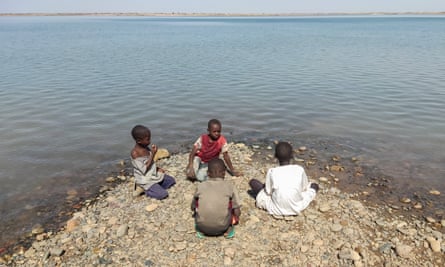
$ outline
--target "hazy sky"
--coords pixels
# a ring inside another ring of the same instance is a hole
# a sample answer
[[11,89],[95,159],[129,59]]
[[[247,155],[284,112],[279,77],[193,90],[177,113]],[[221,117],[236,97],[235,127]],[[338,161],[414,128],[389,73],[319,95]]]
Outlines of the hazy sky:
[[164,13],[175,12],[194,12],[198,13],[209,12],[213,13],[217,12],[226,13],[288,13],[295,12],[299,13],[332,12],[419,12],[423,11],[430,12],[438,12],[445,11],[445,0],[305,0],[195,0],[0,0],[0,13],[54,12],[160,12]]

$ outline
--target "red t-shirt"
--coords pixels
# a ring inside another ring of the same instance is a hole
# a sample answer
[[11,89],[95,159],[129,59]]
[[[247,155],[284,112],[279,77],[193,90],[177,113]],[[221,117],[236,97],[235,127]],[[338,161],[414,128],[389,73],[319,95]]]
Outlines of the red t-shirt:
[[[198,147],[198,150],[197,155],[201,160],[201,161],[206,163],[212,159],[215,158],[219,157],[219,153],[220,154],[223,147],[227,142],[224,136],[220,135],[220,137],[215,141],[210,138],[207,134],[204,134],[200,137],[201,141],[201,147]],[[200,142],[199,141],[195,143],[196,146]]]

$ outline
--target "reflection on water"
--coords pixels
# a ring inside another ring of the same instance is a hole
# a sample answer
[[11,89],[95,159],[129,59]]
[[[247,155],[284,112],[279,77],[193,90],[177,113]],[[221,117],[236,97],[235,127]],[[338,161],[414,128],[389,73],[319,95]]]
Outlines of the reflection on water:
[[[307,142],[316,136],[333,143],[351,144],[352,151],[363,156],[367,164],[378,167],[404,186],[434,187],[444,191],[445,109],[445,17],[379,18],[142,18],[47,17],[0,17],[0,118],[0,194],[2,221],[15,223],[21,213],[65,199],[69,188],[95,188],[118,160],[127,158],[132,145],[129,131],[137,123],[151,127],[153,142],[177,152],[193,142],[200,133],[205,132],[208,119],[215,117],[223,121],[223,132],[230,140],[241,141],[284,139]],[[17,231],[29,229],[30,225],[20,225]],[[48,218],[43,207],[42,218]]]

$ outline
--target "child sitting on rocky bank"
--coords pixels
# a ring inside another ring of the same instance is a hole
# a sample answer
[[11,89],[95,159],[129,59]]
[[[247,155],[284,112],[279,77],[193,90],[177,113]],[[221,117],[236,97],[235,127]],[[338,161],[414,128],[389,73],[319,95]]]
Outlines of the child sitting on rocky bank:
[[187,178],[193,181],[205,181],[207,178],[207,164],[211,159],[218,158],[221,152],[231,174],[235,176],[239,176],[242,174],[235,170],[232,164],[228,151],[228,145],[225,137],[221,134],[222,126],[220,121],[216,119],[212,119],[208,121],[208,134],[202,134],[195,143],[189,157],[189,162],[186,171]]
[[197,236],[202,239],[205,235],[214,236],[223,235],[227,238],[233,238],[235,233],[235,229],[234,225],[238,223],[238,219],[241,213],[240,209],[238,193],[232,183],[224,180],[226,170],[224,163],[221,159],[216,158],[209,161],[208,166],[208,180],[198,184],[191,206],[191,208],[194,213]]
[[270,168],[267,173],[265,184],[255,179],[250,180],[249,184],[256,198],[256,206],[265,210],[270,214],[278,216],[297,215],[306,208],[315,197],[319,187],[317,183],[310,183],[302,166],[290,164],[291,159],[293,159],[293,147],[287,142],[280,142],[276,145],[275,152],[275,156],[279,162],[279,167]]
[[150,148],[151,139],[151,132],[147,127],[140,125],[136,125],[131,132],[132,136],[136,143],[131,152],[131,161],[134,169],[135,185],[135,189],[136,195],[145,192],[145,195],[160,200],[166,198],[168,195],[167,189],[174,185],[176,183],[174,178],[164,173],[161,169],[157,168],[154,158],[158,148],[154,143]]

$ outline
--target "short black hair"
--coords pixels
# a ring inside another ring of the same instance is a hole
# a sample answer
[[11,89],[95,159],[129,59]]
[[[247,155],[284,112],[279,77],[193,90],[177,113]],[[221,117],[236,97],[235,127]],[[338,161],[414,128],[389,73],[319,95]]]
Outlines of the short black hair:
[[220,126],[221,128],[221,122],[217,119],[212,119],[208,121],[208,129],[210,129],[212,125],[216,124]]
[[225,172],[225,165],[223,160],[219,158],[214,158],[208,162],[208,172],[217,174],[215,173]]
[[136,141],[140,140],[146,136],[147,136],[148,133],[149,137],[151,135],[151,131],[146,127],[142,125],[137,125],[135,126],[134,126],[131,132],[131,134],[134,140]]
[[282,161],[286,161],[292,159],[293,155],[293,149],[290,143],[281,141],[276,145],[275,150],[275,156],[280,162]]

